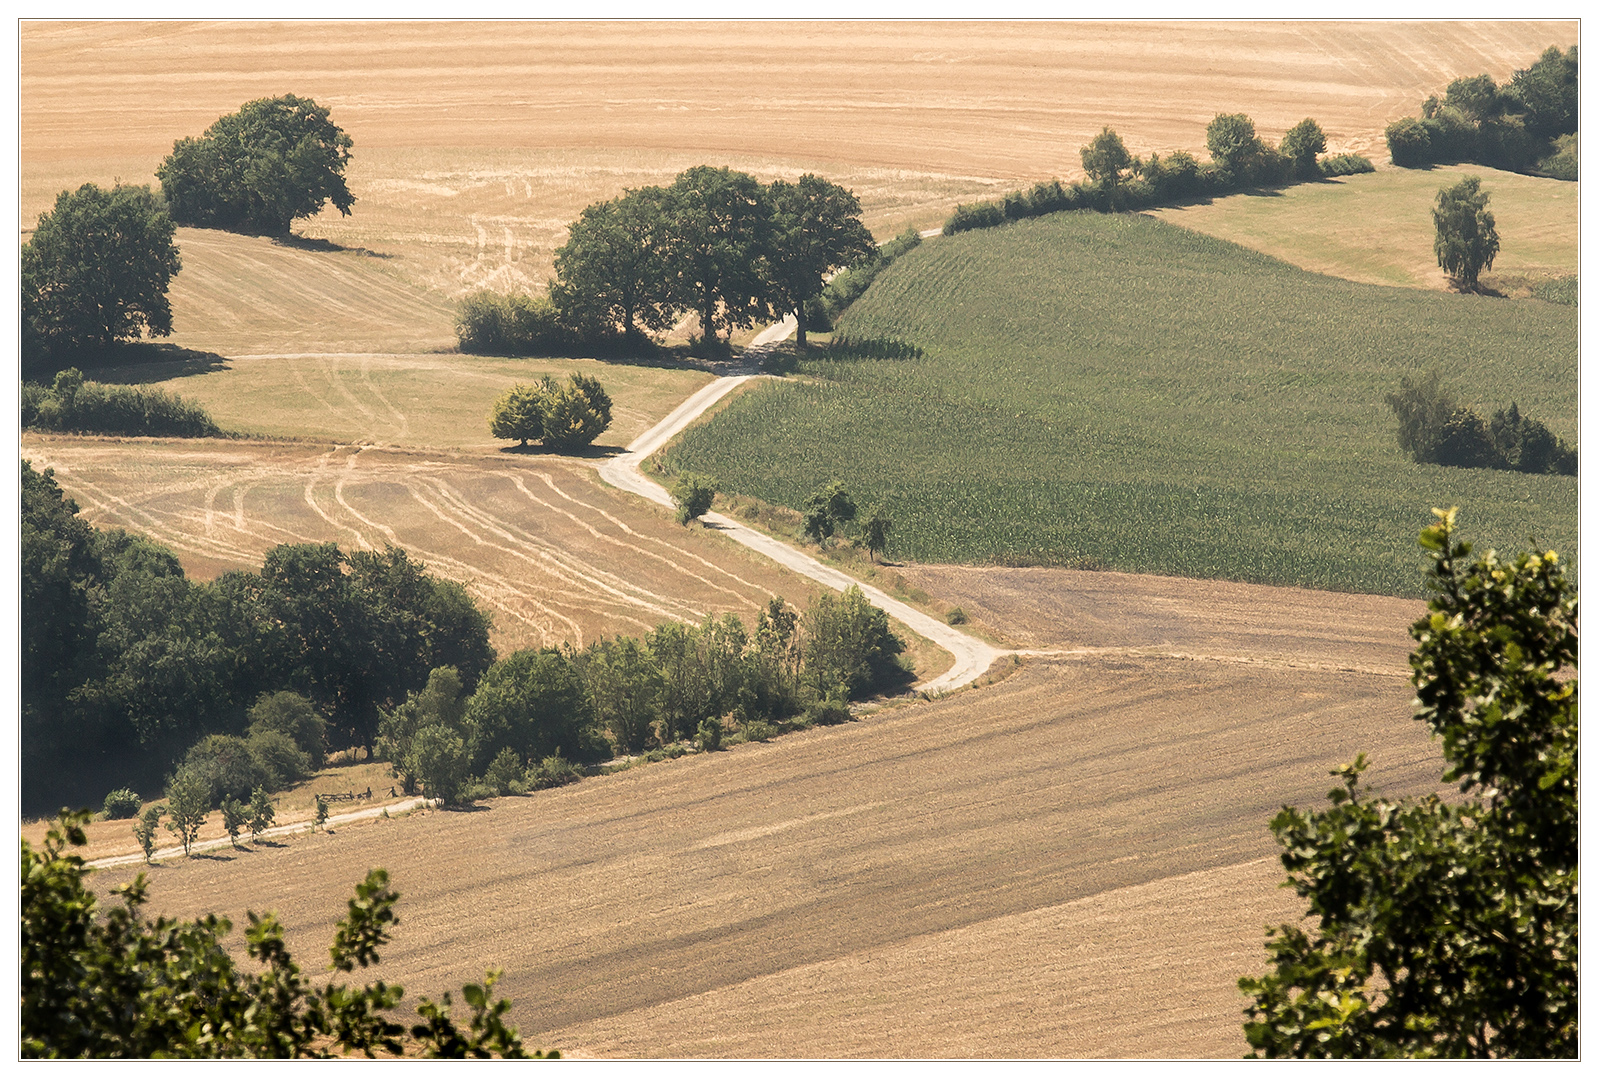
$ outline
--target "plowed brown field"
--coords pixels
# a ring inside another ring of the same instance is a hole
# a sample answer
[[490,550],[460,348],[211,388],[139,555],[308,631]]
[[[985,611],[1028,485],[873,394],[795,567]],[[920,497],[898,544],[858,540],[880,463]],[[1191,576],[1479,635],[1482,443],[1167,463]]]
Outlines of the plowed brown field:
[[[155,867],[155,907],[173,914],[274,907],[307,957],[324,947],[353,882],[370,866],[386,866],[402,894],[401,922],[381,972],[413,989],[440,988],[503,965],[516,1019],[532,1042],[582,1054],[654,1056],[1229,1056],[1243,1052],[1236,977],[1263,968],[1262,925],[1298,917],[1297,900],[1283,889],[1266,823],[1281,803],[1319,804],[1333,766],[1370,751],[1373,783],[1391,795],[1433,789],[1442,761],[1409,714],[1403,626],[1421,609],[1413,602],[1258,588],[1052,571],[979,572],[926,567],[908,573],[975,605],[997,630],[1044,645],[1113,651],[1033,660],[1003,683],[938,701],[883,710],[852,724],[656,765],[462,813],[433,813],[296,839],[286,846]],[[105,870],[105,885],[130,874]]]

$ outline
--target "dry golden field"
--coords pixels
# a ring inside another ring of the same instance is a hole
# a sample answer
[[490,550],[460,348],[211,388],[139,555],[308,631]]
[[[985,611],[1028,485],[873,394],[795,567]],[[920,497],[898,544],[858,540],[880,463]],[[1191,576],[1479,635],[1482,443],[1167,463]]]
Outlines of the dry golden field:
[[277,544],[332,541],[349,551],[397,545],[443,576],[460,581],[495,621],[494,643],[504,653],[516,648],[588,643],[598,635],[640,635],[663,621],[701,621],[706,614],[731,611],[750,618],[775,594],[803,604],[814,586],[705,528],[682,528],[661,511],[598,484],[590,464],[549,455],[481,454],[300,443],[125,440],[30,435],[23,440],[22,453],[39,469],[50,467],[93,525],[138,531],[177,551],[189,573],[204,579],[230,569],[259,569],[264,552]]
[[1381,129],[1458,75],[1485,72],[1502,80],[1550,44],[1576,41],[1575,23],[855,23],[84,24],[25,22],[20,28],[20,211],[25,231],[61,190],[88,181],[148,182],[170,147],[250,98],[292,92],[323,102],[356,142],[348,180],[359,201],[349,219],[330,212],[298,226],[304,236],[336,246],[326,250],[284,249],[269,242],[183,230],[185,268],[174,287],[178,342],[230,353],[282,349],[304,340],[328,349],[426,349],[451,342],[450,303],[473,286],[542,286],[569,221],[587,204],[705,161],[748,170],[765,180],[814,170],[855,190],[877,235],[940,224],[955,204],[1049,177],[1080,175],[1079,149],[1104,123],[1115,127],[1135,153],[1203,148],[1205,124],[1218,112],[1245,110],[1273,140],[1307,114],[1320,120],[1332,150],[1358,150],[1382,161]]
[[[524,798],[492,800],[473,813],[431,813],[294,838],[281,846],[156,866],[151,872],[154,908],[174,914],[275,908],[304,956],[320,953],[355,881],[371,866],[386,866],[402,894],[401,923],[378,974],[420,992],[504,966],[514,1019],[532,1043],[588,1056],[1234,1056],[1244,1051],[1236,977],[1263,968],[1262,926],[1301,914],[1281,880],[1266,822],[1281,803],[1317,804],[1330,784],[1326,771],[1364,749],[1373,756],[1372,782],[1390,795],[1433,789],[1442,761],[1409,714],[1404,627],[1421,609],[1413,602],[1114,575],[920,568],[917,579],[984,607],[984,616],[1039,647],[1084,649],[1077,655],[1037,658],[997,685],[932,702],[881,710],[855,723],[651,766]],[[97,876],[107,886],[130,876],[117,869]]]

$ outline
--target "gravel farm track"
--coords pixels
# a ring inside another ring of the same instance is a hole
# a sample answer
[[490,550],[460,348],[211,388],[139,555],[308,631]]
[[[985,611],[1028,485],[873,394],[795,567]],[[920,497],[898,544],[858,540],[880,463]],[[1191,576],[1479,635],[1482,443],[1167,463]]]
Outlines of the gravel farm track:
[[[498,649],[584,640],[728,610],[749,616],[773,594],[803,602],[814,586],[708,529],[682,529],[658,506],[600,482],[597,466],[707,383],[705,374],[578,361],[518,362],[451,355],[453,302],[468,288],[543,283],[567,224],[585,205],[706,160],[773,178],[812,170],[857,190],[876,235],[938,225],[954,205],[1078,170],[1077,149],[1109,122],[1137,153],[1199,148],[1214,113],[1243,109],[1272,140],[1308,113],[1321,120],[1333,149],[1376,153],[1382,128],[1457,75],[1488,71],[1498,80],[1576,32],[1574,23],[729,25],[714,32],[692,24],[339,24],[21,24],[21,213],[25,229],[65,186],[148,181],[171,144],[253,97],[290,92],[316,97],[354,137],[355,214],[311,219],[294,243],[181,229],[173,343],[205,355],[139,381],[201,399],[225,426],[265,437],[222,440],[120,440],[25,434],[21,454],[49,467],[94,524],[136,529],[173,548],[196,578],[253,565],[276,542],[334,539],[347,549],[399,543],[494,612]],[[299,960],[314,973],[353,887],[369,867],[386,866],[403,900],[378,976],[433,996],[497,966],[528,1044],[596,1057],[1230,1057],[1244,1053],[1237,976],[1264,970],[1263,925],[1300,918],[1266,825],[1281,804],[1320,805],[1333,767],[1367,751],[1372,784],[1391,796],[1434,791],[1443,761],[1411,716],[1405,628],[1423,609],[1413,600],[1057,569],[900,566],[905,582],[963,610],[996,644],[1034,654],[995,666],[988,685],[924,701],[898,700],[849,722],[453,811],[424,810],[148,867],[152,910],[175,916],[276,910]],[[487,400],[514,379],[577,367],[617,385],[618,423],[592,458],[501,452],[481,432]],[[97,871],[101,890],[132,878],[132,866]],[[924,652],[924,677],[950,660]]]

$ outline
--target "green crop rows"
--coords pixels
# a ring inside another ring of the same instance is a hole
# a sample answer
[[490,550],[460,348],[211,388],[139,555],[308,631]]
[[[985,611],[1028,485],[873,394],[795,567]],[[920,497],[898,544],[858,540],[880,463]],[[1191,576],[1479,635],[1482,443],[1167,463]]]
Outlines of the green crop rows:
[[1068,213],[930,242],[890,267],[838,328],[854,338],[894,336],[924,348],[919,360],[806,361],[801,377],[747,391],[707,424],[688,431],[668,457],[669,467],[713,474],[725,489],[796,507],[821,483],[841,479],[863,508],[881,504],[893,520],[890,556],[930,562],[1068,565],[1402,595],[1422,593],[1416,533],[1431,520],[1429,507],[1459,504],[1465,533],[1484,547],[1554,546],[1576,559],[1578,488],[1574,479],[1415,465],[1395,445],[1395,422],[1382,397],[1405,375],[1437,365],[1461,398],[1485,416],[1512,400],[1570,442],[1577,436],[1577,311],[1552,304],[1363,285],[1312,274],[1238,246],[1142,217]]

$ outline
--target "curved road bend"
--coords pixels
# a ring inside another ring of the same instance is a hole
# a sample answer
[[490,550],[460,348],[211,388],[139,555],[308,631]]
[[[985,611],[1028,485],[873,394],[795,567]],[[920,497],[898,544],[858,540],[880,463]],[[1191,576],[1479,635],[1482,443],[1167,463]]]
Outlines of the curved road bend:
[[[1009,654],[893,598],[872,585],[866,584],[784,543],[723,515],[708,512],[702,519],[740,544],[764,554],[793,571],[842,592],[852,586],[860,587],[867,600],[924,637],[950,652],[956,661],[948,671],[916,687],[925,692],[946,692],[981,677],[998,657]],[[755,375],[743,374],[718,378],[690,397],[659,423],[631,443],[624,453],[601,464],[599,474],[609,483],[673,510],[676,506],[664,488],[640,473],[639,465],[723,397]],[[763,331],[754,341],[753,348],[783,340],[793,330],[792,317]]]

